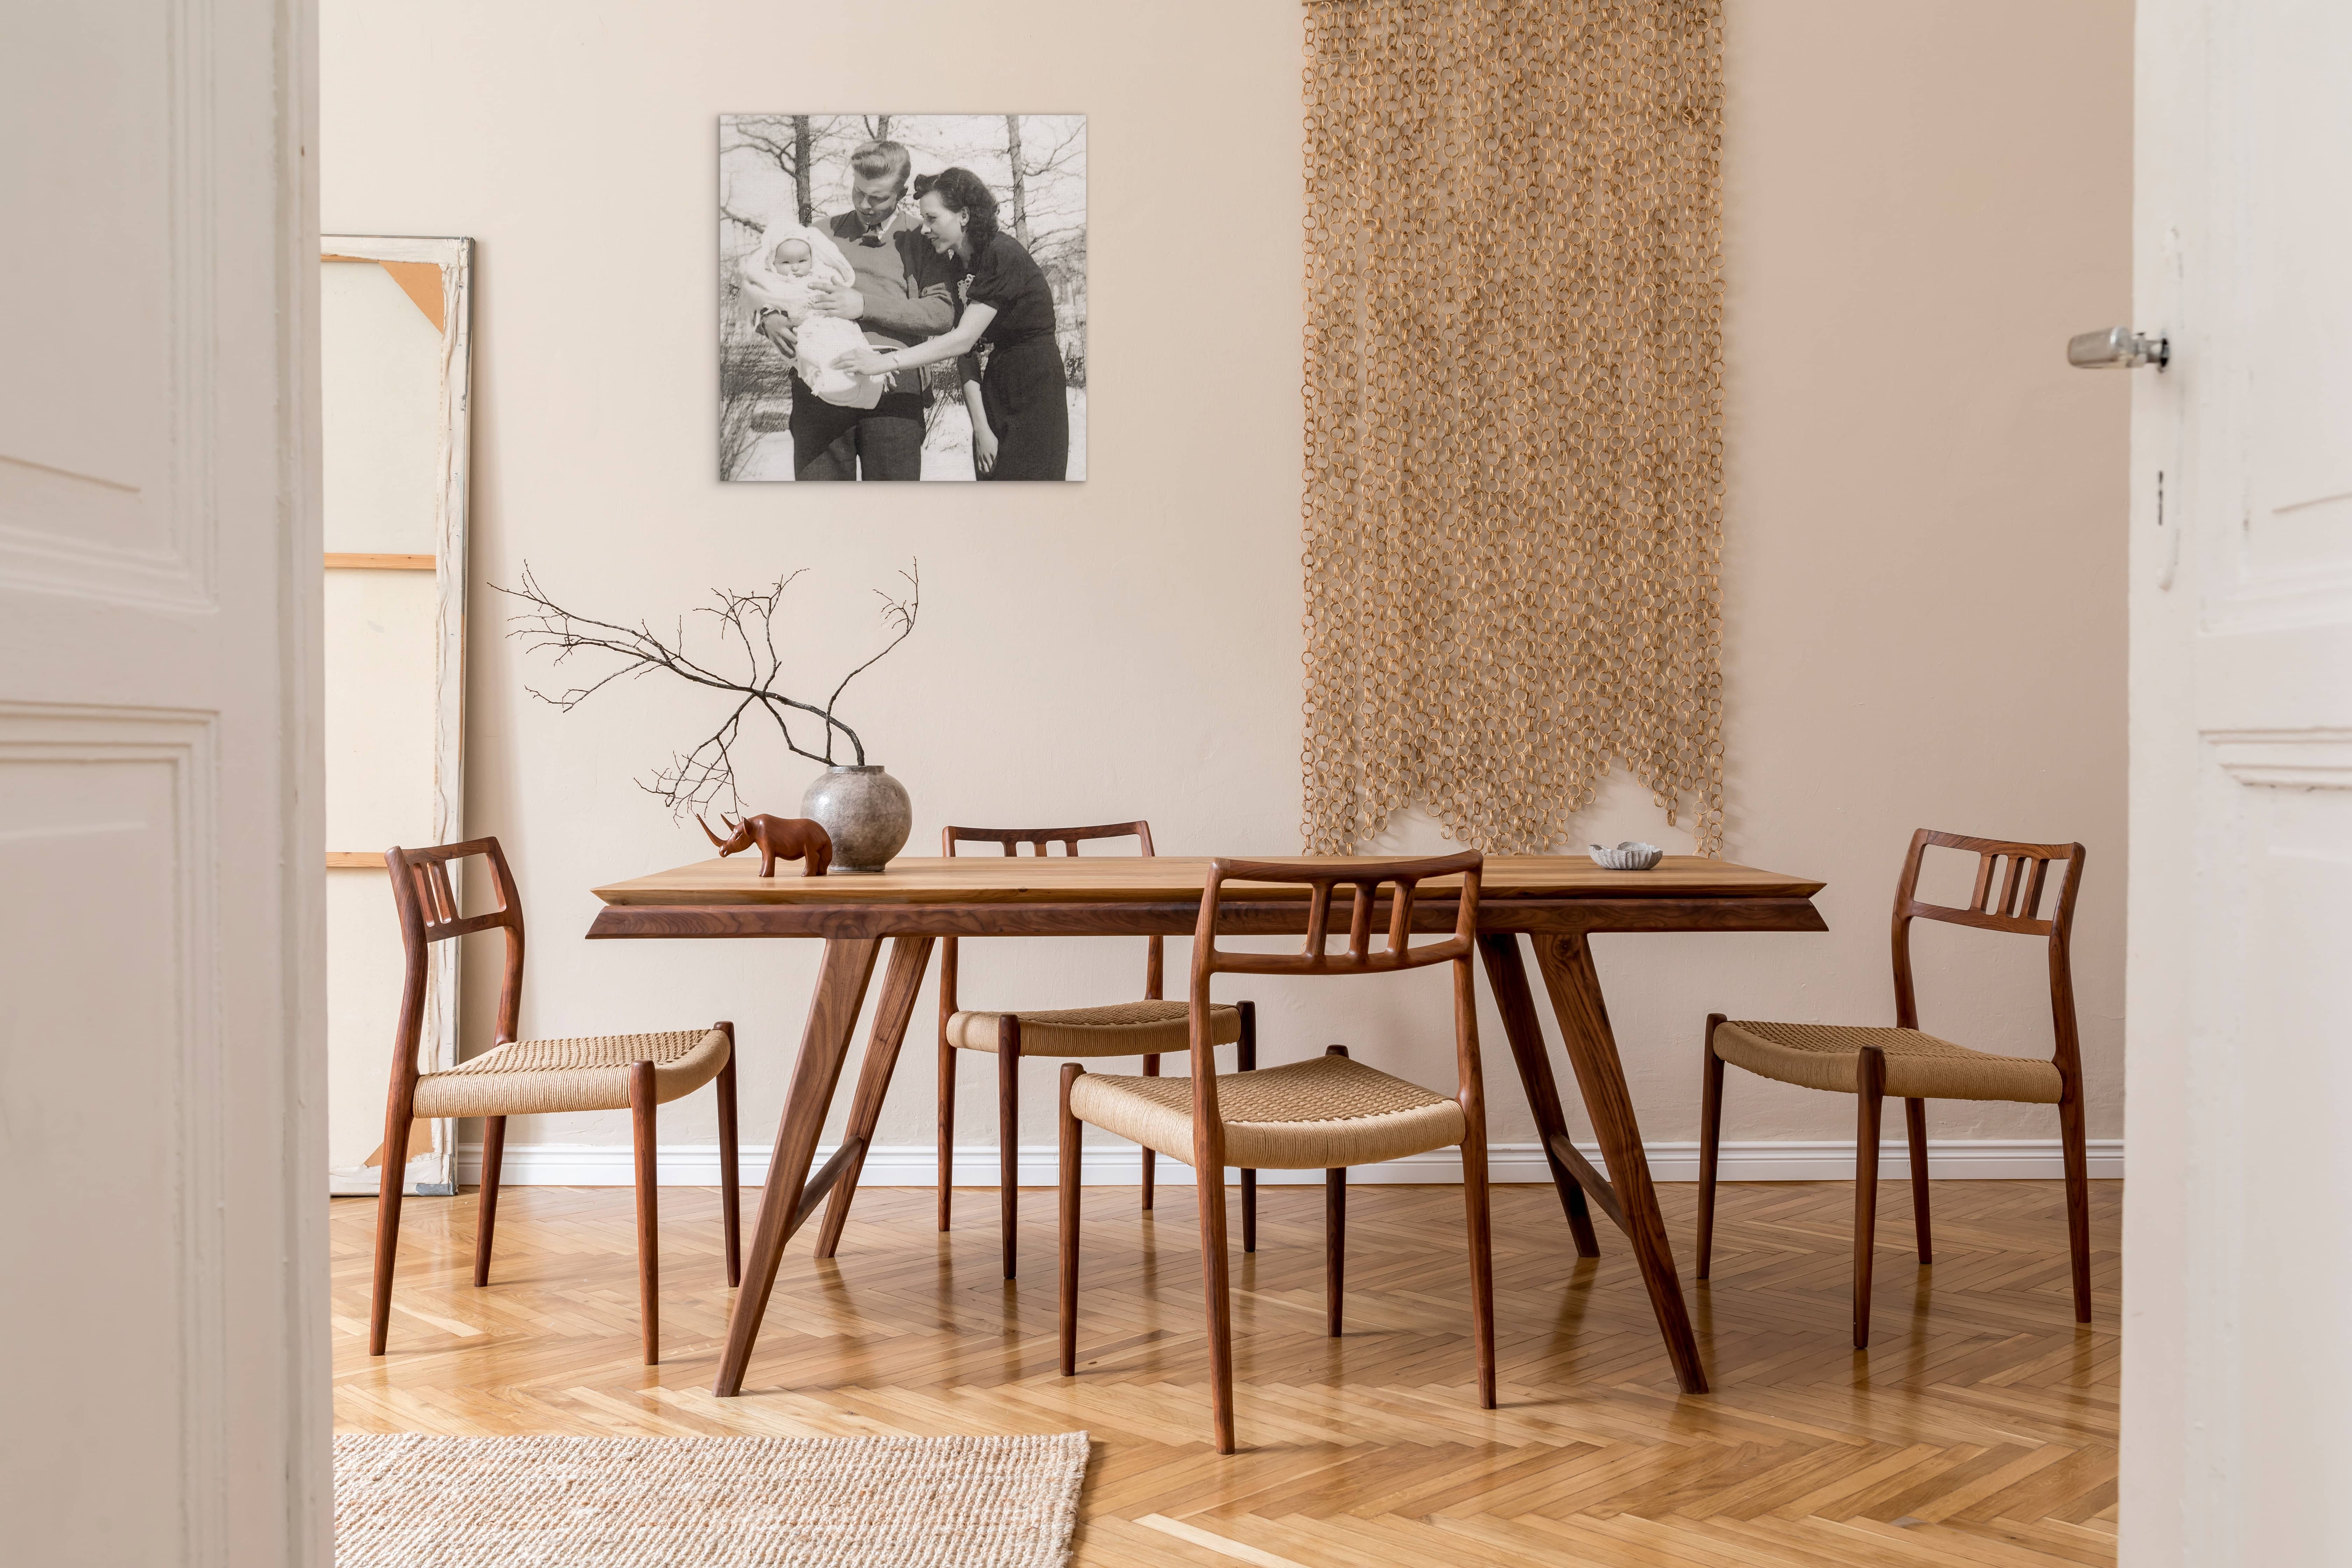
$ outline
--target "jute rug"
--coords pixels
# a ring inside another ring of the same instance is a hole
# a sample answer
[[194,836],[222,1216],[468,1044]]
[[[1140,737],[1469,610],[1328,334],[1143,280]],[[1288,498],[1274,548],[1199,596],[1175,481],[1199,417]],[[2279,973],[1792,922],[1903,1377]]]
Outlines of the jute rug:
[[417,1435],[336,1437],[336,1568],[1061,1568],[1067,1563],[1088,1447],[1083,1432],[1044,1436],[802,1439],[754,1437],[686,1438],[459,1437]]

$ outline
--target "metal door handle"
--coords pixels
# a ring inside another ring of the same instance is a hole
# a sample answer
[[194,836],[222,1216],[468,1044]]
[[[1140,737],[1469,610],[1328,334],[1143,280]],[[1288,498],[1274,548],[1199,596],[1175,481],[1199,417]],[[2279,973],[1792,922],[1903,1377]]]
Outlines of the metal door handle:
[[2168,338],[2161,335],[2151,338],[2123,326],[2074,335],[2069,342],[2067,352],[2069,364],[2078,368],[2134,368],[2153,363],[2160,371],[2168,364],[2169,350]]

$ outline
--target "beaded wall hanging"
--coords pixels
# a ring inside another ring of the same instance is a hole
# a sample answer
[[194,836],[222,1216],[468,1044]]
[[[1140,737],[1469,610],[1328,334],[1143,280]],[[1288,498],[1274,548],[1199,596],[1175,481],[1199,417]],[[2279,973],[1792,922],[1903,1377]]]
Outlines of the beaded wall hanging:
[[1430,810],[1451,837],[1494,853],[1530,852],[1574,841],[1570,822],[1612,763],[1625,765],[1706,854],[1719,851],[1723,824],[1718,574],[1721,506],[1721,0],[1306,0],[1307,325],[1305,342],[1305,837],[1309,852],[1348,852],[1415,804]]

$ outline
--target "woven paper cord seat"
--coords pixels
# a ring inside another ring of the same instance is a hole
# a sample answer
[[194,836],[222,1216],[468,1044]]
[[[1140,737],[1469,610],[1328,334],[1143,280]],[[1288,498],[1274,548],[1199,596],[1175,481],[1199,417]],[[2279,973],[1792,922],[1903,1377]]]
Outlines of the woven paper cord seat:
[[418,1077],[414,1112],[420,1119],[628,1109],[629,1067],[641,1059],[654,1061],[656,1104],[678,1099],[711,1080],[730,1058],[728,1037],[717,1029],[619,1036],[516,1041],[502,1045],[450,1070]]
[[[1022,1057],[1074,1058],[1110,1057],[1185,1052],[1189,1047],[1188,1005],[1183,1001],[1148,1000],[1101,1006],[1019,1013]],[[957,1048],[995,1054],[1001,1012],[959,1011],[947,1023],[947,1041]],[[1230,1044],[1241,1038],[1239,1009],[1229,1005],[1211,1006],[1212,1043]]]
[[[1228,1164],[1264,1169],[1328,1169],[1390,1160],[1457,1144],[1466,1133],[1466,1119],[1458,1102],[1345,1058],[1329,1056],[1244,1073],[1217,1075],[1217,1095]],[[1070,1086],[1070,1110],[1077,1119],[1188,1163],[1192,1162],[1192,1088],[1189,1079],[1086,1074]]]
[[1713,1051],[1723,1060],[1770,1079],[1830,1092],[1859,1093],[1858,1053],[1864,1045],[1879,1047],[1885,1057],[1885,1095],[1896,1098],[1943,1099],[2058,1103],[2062,1097],[2062,1079],[2052,1060],[2007,1057],[1978,1051],[1916,1030],[1750,1021],[1726,1021],[1713,1034]]

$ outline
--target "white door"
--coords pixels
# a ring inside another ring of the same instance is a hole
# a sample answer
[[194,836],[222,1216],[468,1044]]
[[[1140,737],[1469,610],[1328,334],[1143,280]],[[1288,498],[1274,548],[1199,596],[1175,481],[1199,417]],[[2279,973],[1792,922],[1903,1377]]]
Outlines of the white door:
[[11,1350],[0,1400],[0,1557],[13,1563],[268,1568],[327,1562],[328,1421],[320,1032],[321,841],[316,731],[320,548],[316,502],[314,44],[306,0],[76,0],[0,9],[0,1342]]
[[2133,371],[2132,783],[2121,1557],[2126,1568],[2268,1568],[2352,1563],[2352,1516],[2342,1497],[2352,1463],[2352,7],[2340,0],[2141,0],[2138,14],[2135,327],[2170,337],[2170,368]]

